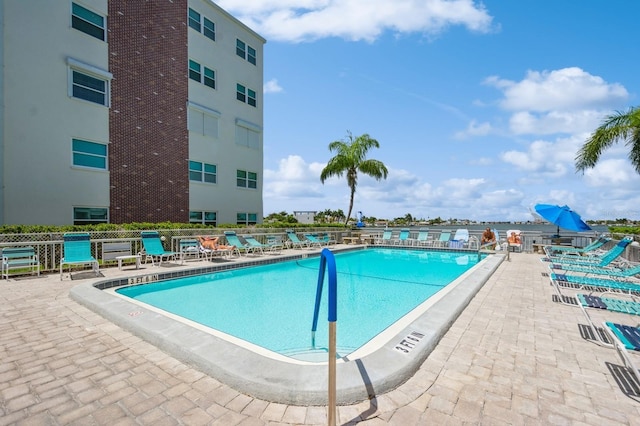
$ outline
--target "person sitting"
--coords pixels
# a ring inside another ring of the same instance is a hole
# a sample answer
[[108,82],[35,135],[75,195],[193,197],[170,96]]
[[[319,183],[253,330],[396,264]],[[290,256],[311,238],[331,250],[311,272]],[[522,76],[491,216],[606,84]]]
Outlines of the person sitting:
[[508,243],[511,244],[520,245],[521,243],[520,235],[516,234],[516,232],[511,232],[511,234],[508,238]]
[[209,250],[234,250],[236,246],[230,245],[224,245],[218,244],[219,237],[212,237],[214,238],[198,236],[198,239],[202,247]]
[[485,246],[490,249],[494,249],[496,244],[496,238],[494,233],[488,226],[483,233],[481,237],[481,246]]

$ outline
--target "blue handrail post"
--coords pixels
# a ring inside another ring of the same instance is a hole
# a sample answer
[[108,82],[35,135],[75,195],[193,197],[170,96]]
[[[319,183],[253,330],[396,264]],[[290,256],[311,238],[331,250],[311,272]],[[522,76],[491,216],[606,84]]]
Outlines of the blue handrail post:
[[315,332],[317,329],[317,324],[324,280],[325,269],[328,269],[328,311],[329,333],[329,349],[328,353],[329,371],[328,397],[329,401],[328,422],[329,426],[335,426],[336,422],[336,333],[337,311],[337,275],[334,255],[329,249],[325,248],[321,251],[320,264],[312,329],[312,346],[315,347]]

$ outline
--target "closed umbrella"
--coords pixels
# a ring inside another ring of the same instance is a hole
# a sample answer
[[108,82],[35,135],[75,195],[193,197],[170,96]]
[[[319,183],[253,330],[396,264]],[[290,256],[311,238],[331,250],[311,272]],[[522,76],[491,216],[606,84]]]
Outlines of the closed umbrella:
[[537,204],[535,207],[536,212],[545,219],[557,226],[557,233],[559,236],[559,228],[580,232],[581,231],[587,231],[591,230],[590,226],[583,221],[578,213],[575,212],[566,205],[562,206],[547,204]]

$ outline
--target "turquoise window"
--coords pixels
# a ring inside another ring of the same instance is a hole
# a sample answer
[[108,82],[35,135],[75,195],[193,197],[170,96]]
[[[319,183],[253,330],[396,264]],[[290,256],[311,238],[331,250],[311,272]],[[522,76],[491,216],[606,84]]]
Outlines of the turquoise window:
[[72,3],[72,27],[87,34],[104,41],[106,32],[105,18],[104,17],[85,8],[75,3]]
[[73,165],[76,166],[87,167],[106,170],[107,168],[107,146],[104,144],[89,142],[73,138],[72,143]]

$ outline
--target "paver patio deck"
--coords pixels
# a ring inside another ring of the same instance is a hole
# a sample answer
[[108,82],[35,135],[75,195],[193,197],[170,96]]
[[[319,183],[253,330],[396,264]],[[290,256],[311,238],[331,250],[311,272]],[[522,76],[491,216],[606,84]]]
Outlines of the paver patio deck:
[[[478,424],[487,425],[537,424],[640,425],[640,385],[630,381],[613,349],[604,348],[582,337],[580,326],[586,323],[579,309],[553,302],[548,279],[542,275],[547,269],[536,254],[515,253],[498,268],[413,377],[395,390],[359,404],[338,407],[338,424],[376,425]],[[0,282],[0,425],[109,424],[200,425],[326,425],[326,408],[291,406],[263,401],[242,394],[170,356],[68,298],[69,288],[92,279],[91,272],[74,272],[74,279],[61,281],[56,273],[35,277],[20,277]],[[147,273],[151,265],[139,270],[101,269],[103,276],[112,277]],[[594,320],[623,318],[635,324],[632,317],[595,311]]]

